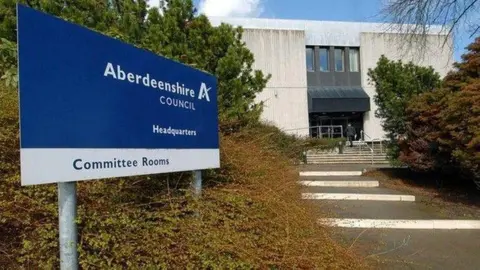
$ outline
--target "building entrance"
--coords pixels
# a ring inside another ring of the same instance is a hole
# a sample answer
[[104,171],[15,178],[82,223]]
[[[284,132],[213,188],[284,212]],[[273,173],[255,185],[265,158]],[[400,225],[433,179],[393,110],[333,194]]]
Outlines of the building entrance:
[[335,138],[346,137],[345,131],[349,122],[355,129],[356,133],[356,141],[360,138],[363,127],[363,113],[353,113],[349,112],[347,113],[310,113],[309,117],[310,125],[310,136],[314,137],[331,138]]

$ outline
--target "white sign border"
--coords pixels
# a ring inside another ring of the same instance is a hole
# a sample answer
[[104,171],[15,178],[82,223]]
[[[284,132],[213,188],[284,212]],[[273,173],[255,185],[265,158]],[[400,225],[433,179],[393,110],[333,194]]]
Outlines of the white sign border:
[[[22,148],[20,152],[21,158],[21,182],[22,186],[29,185],[78,181],[127,176],[141,175],[220,168],[220,154],[219,149],[108,149],[50,148]],[[95,168],[85,169],[90,161],[90,166]],[[137,161],[137,166],[133,166],[133,161]],[[115,164],[113,168],[110,167]]]

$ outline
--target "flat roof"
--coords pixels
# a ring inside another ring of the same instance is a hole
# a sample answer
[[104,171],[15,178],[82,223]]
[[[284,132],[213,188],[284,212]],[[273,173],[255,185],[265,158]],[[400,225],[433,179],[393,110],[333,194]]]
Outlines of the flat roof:
[[[287,30],[300,30],[305,31],[306,39],[306,45],[352,46],[360,46],[360,33],[364,32],[377,33],[405,33],[404,28],[413,26],[405,25],[401,30],[399,25],[394,25],[387,23],[357,22],[331,21],[298,20],[278,19],[254,18],[228,17],[217,17],[213,16],[208,18],[212,25],[217,26],[222,23],[226,23],[235,26],[240,26],[246,29],[264,29]],[[431,25],[427,34],[436,35],[446,35],[447,31],[440,25]]]

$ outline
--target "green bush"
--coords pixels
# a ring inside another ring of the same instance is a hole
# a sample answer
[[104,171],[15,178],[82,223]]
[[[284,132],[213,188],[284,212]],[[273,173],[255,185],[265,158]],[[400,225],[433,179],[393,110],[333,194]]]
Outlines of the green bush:
[[424,67],[416,65],[411,62],[405,63],[399,60],[395,61],[390,60],[383,55],[378,60],[376,68],[368,70],[369,81],[375,86],[376,92],[374,100],[378,108],[375,112],[376,116],[382,119],[382,127],[385,131],[389,141],[387,147],[387,154],[394,164],[398,158],[400,151],[398,143],[399,138],[405,135],[406,131],[406,109],[412,98],[421,93],[427,92],[431,91],[440,85],[440,75],[431,67]]

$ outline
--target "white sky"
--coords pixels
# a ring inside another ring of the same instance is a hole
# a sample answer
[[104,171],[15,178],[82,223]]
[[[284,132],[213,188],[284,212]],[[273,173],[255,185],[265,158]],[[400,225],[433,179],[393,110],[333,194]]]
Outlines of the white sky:
[[[198,7],[200,13],[204,13],[208,16],[219,16],[242,17],[258,17],[263,11],[262,0],[200,0]],[[148,3],[151,6],[159,6],[160,0],[149,0]]]
[[219,16],[242,17],[256,17],[260,15],[263,11],[261,0],[201,0],[199,6],[199,12],[207,15],[208,16]]

